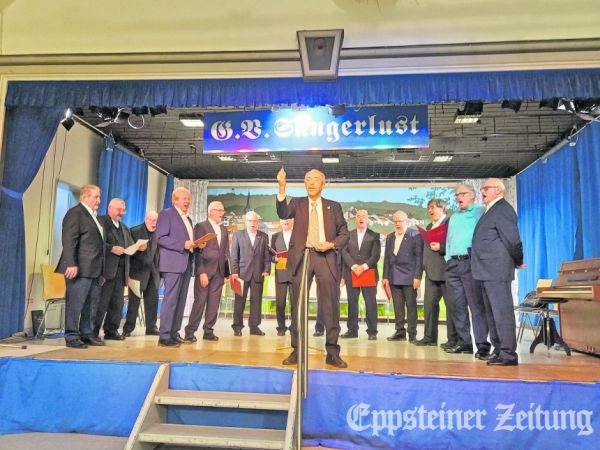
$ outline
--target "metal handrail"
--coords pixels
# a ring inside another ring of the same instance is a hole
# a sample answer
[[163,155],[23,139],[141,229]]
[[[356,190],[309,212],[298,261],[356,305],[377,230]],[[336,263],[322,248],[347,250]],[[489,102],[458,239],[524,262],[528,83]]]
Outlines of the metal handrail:
[[304,251],[301,275],[300,291],[298,296],[297,315],[297,331],[298,335],[297,346],[297,373],[296,418],[295,424],[296,436],[296,449],[300,450],[302,447],[302,401],[307,398],[308,392],[308,288],[307,271],[309,255],[309,250],[307,247]]

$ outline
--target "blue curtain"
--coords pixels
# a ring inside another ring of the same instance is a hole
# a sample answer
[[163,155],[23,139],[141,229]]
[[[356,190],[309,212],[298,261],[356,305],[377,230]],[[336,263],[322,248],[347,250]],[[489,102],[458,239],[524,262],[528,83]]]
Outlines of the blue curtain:
[[600,124],[591,124],[583,130],[575,147],[566,146],[549,158],[546,163],[539,161],[517,176],[517,187],[519,226],[523,240],[525,261],[529,267],[519,272],[519,295],[522,299],[528,292],[534,289],[538,279],[543,278],[555,279],[563,261],[596,257],[600,256],[600,239],[597,235],[600,213],[596,205],[600,189],[600,182],[598,178],[600,171]]
[[165,191],[165,195],[163,205],[163,209],[170,208],[172,205],[172,195],[174,188],[174,178],[175,178],[173,174],[169,174],[167,177],[166,187]]
[[23,201],[23,194],[32,182],[41,164],[50,145],[60,119],[64,112],[63,108],[9,107],[6,112],[4,151],[4,163],[0,196],[0,339],[9,336],[13,333],[22,330],[25,305],[26,264]]
[[140,224],[144,221],[146,209],[148,172],[148,162],[143,160],[116,146],[113,148],[105,139],[105,147],[101,153],[100,157],[98,173],[99,184],[102,191],[102,197],[99,209],[99,214],[106,214],[108,204],[111,198],[121,198],[125,201],[127,212],[122,221],[130,227]]

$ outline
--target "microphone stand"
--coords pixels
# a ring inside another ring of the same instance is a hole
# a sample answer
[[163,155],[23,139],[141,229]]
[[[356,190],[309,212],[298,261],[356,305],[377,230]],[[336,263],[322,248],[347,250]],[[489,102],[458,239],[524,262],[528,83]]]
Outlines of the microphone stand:
[[296,447],[298,450],[302,448],[302,401],[307,398],[308,392],[308,286],[307,273],[309,254],[309,249],[305,247],[303,258],[301,277],[300,291],[298,296],[297,321],[298,342],[297,357],[297,374],[296,399],[297,403],[296,408]]

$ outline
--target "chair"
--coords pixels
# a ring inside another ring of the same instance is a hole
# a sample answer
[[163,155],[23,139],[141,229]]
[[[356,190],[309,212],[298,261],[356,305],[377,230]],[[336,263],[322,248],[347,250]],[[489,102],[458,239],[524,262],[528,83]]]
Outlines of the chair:
[[45,305],[42,320],[37,330],[35,337],[37,339],[41,330],[45,328],[45,321],[48,308],[53,304],[65,302],[66,290],[66,285],[64,275],[59,273],[55,273],[56,265],[50,265],[42,264],[41,269],[43,284],[43,292],[42,297],[45,302]]

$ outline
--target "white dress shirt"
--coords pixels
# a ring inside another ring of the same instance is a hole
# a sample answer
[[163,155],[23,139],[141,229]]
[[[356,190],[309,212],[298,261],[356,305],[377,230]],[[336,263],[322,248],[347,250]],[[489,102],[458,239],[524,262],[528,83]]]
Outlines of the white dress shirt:
[[288,231],[283,231],[282,233],[286,248],[287,249],[289,249],[289,245],[291,237],[292,231],[290,230]]
[[486,211],[484,212],[490,211],[488,210],[500,200],[504,197],[498,197],[486,205]]
[[438,221],[432,222],[432,226],[431,229],[432,229],[436,228],[442,224],[446,217],[446,215],[443,215]]
[[318,218],[319,228],[319,242],[324,242],[326,241],[324,225],[323,210],[323,205],[321,197],[316,200],[312,200],[308,198],[308,208],[309,217],[313,206],[313,202],[317,202],[316,209]]
[[[189,240],[191,241],[195,240],[193,238],[193,230],[189,219],[188,218],[187,214],[183,212],[178,208],[175,205],[175,208],[181,217],[188,233]],[[193,248],[188,251],[193,252]]]
[[246,230],[251,242],[252,247],[254,247],[254,245],[257,233],[253,233],[247,230]]
[[220,247],[221,237],[221,228],[220,224],[218,224],[211,219],[209,218],[208,220],[212,227],[215,234],[216,234],[216,238],[218,246]]
[[104,231],[102,226],[99,222],[97,218],[97,214],[96,211],[94,211],[87,205],[85,203],[81,203],[84,207],[90,214],[94,221],[102,237],[104,238]]
[[394,249],[393,254],[396,255],[398,254],[403,238],[405,233],[401,234],[398,234],[397,232],[395,232],[395,236]]

